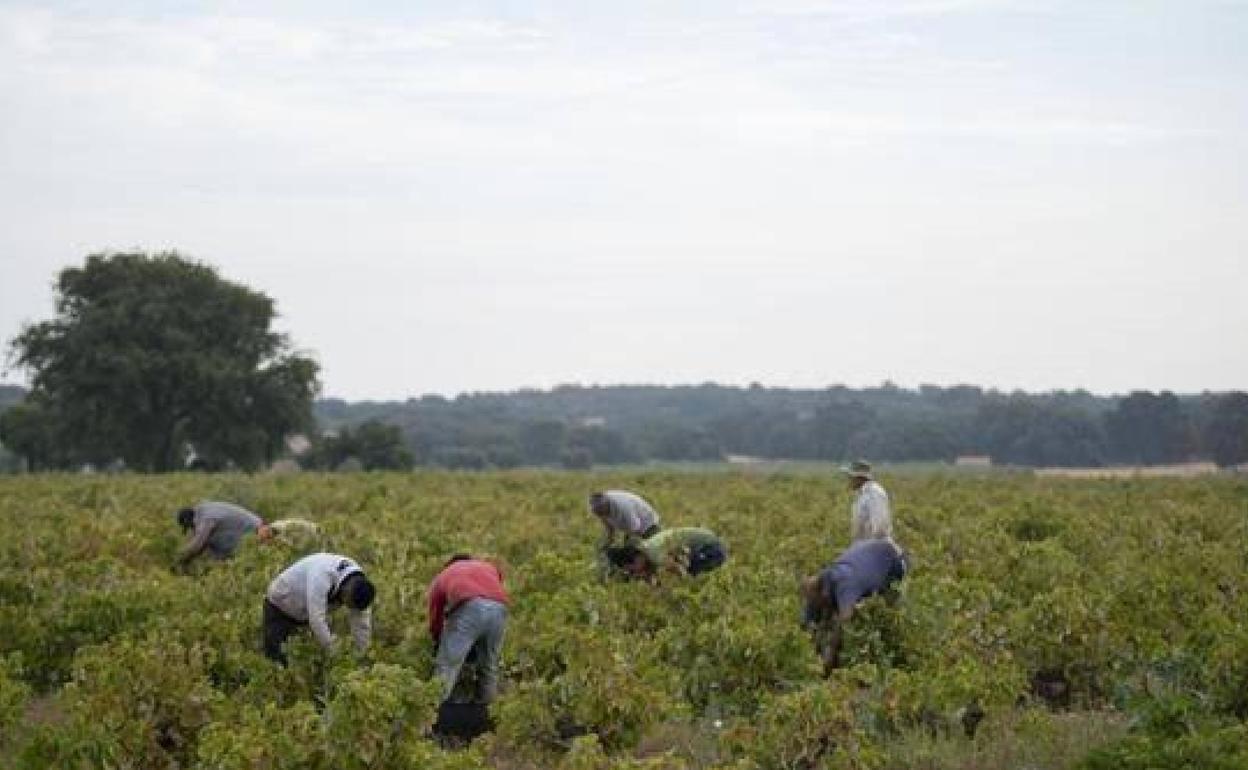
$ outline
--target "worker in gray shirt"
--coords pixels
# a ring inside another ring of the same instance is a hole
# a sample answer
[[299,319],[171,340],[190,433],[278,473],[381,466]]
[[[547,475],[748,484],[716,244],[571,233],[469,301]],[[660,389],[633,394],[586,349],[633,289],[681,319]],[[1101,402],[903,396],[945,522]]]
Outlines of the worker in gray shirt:
[[218,559],[228,559],[234,555],[243,537],[248,533],[256,532],[263,543],[272,538],[272,532],[260,517],[244,508],[230,503],[213,501],[202,501],[193,507],[180,509],[175,516],[184,532],[192,532],[190,539],[178,555],[177,566],[184,567],[206,551]]
[[633,543],[652,536],[660,531],[658,514],[650,504],[637,494],[622,490],[608,490],[594,493],[589,497],[589,506],[591,513],[598,517],[604,527],[605,537],[600,547],[606,547],[613,543],[618,533],[623,534],[626,542]]
[[328,611],[340,605],[348,606],[348,619],[356,651],[361,655],[367,650],[371,635],[371,606],[376,590],[358,563],[345,556],[327,553],[316,553],[299,559],[275,578],[267,588],[263,609],[263,649],[266,656],[285,666],[287,659],[282,647],[289,636],[303,626],[309,627],[318,644],[327,652],[334,652],[336,644],[328,622]]
[[812,632],[816,648],[824,662],[825,674],[838,666],[842,624],[850,620],[857,604],[865,598],[884,591],[907,574],[909,568],[906,556],[892,540],[876,539],[855,542],[838,557],[835,562],[818,573],[803,580],[801,588],[804,602],[802,624]]

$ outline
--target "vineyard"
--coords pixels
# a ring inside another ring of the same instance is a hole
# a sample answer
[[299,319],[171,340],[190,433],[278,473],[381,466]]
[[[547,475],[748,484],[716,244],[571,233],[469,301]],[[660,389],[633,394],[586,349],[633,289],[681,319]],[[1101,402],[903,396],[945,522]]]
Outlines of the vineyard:
[[[1248,768],[1248,482],[1234,478],[1103,480],[1040,479],[1027,476],[886,476],[899,542],[910,551],[913,569],[895,605],[869,599],[848,630],[841,668],[827,680],[799,619],[798,579],[833,558],[848,542],[848,497],[841,478],[823,475],[509,472],[239,476],[28,476],[0,481],[0,770],[59,768],[258,770],[401,768],[870,768],[1082,768]],[[324,660],[306,633],[291,645],[291,667],[279,669],[260,655],[260,612],[264,586],[300,552],[248,539],[233,562],[196,563],[188,576],[170,568],[182,539],[172,512],[202,498],[236,501],[268,518],[303,517],[323,524],[323,548],[357,558],[378,586],[371,654]],[[446,749],[428,737],[437,706],[424,593],[429,581],[456,550],[492,555],[505,564],[511,607],[494,731],[466,748]],[[732,554],[723,568],[695,580],[666,579],[659,585],[602,581],[592,550],[602,530],[584,508],[587,492],[608,486],[636,489],[655,504],[667,525],[703,525],[721,534]]]

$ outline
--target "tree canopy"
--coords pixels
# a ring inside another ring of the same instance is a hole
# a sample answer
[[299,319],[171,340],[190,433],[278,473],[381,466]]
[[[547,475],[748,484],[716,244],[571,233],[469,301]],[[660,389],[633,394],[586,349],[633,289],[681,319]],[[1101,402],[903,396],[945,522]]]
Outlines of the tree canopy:
[[409,470],[414,464],[412,453],[405,447],[399,428],[376,420],[366,420],[354,430],[348,427],[317,437],[311,449],[301,460],[301,465],[307,468],[322,470],[336,470],[353,460],[363,470]]
[[1045,393],[1004,392],[967,385],[902,388],[893,385],[856,389],[839,386],[806,390],[753,386],[746,388],[706,384],[694,386],[561,386],[548,391],[524,390],[507,393],[467,393],[450,399],[434,395],[397,402],[345,402],[334,398],[318,401],[315,409],[322,426],[336,430],[371,418],[398,426],[418,465],[471,469],[522,465],[573,466],[648,461],[707,461],[737,455],[780,459],[842,461],[860,456],[879,461],[949,461],[963,454],[991,456],[994,463],[1023,466],[1090,466],[1171,462],[1208,458],[1230,465],[1248,460],[1248,397],[1241,393],[1188,395],[1139,391],[1119,397],[1099,396],[1080,390]]
[[131,469],[160,472],[184,468],[192,458],[198,466],[255,468],[279,454],[286,434],[311,427],[311,403],[318,390],[318,364],[292,351],[288,338],[270,329],[276,314],[273,299],[219,276],[215,269],[172,252],[91,254],[82,266],[65,268],[56,279],[56,317],[27,327],[11,341],[11,361],[32,373],[32,389],[23,403],[6,413],[0,429],[4,442],[36,466],[121,462]]

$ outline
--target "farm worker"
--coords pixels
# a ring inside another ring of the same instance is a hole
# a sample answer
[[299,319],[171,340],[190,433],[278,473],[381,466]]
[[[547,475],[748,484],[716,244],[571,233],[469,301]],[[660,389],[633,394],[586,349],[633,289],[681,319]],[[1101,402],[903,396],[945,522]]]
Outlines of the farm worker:
[[336,641],[328,625],[328,611],[342,604],[348,606],[350,627],[357,653],[363,654],[369,645],[371,634],[371,607],[376,589],[357,562],[345,556],[328,553],[315,553],[298,560],[277,576],[268,586],[263,607],[264,654],[285,666],[287,659],[281,646],[298,627],[309,626],[315,639],[326,652],[334,652]]
[[891,540],[893,536],[889,499],[883,487],[873,479],[871,464],[858,459],[850,465],[840,469],[847,476],[850,489],[856,493],[855,497],[851,505],[851,541],[856,542],[864,540],[879,539]]
[[804,603],[802,625],[813,632],[816,649],[824,660],[825,673],[836,667],[839,654],[841,625],[852,617],[856,605],[864,598],[885,591],[896,581],[902,579],[908,571],[908,562],[900,548],[892,540],[874,539],[853,543],[828,567],[802,581],[801,592]]
[[261,518],[243,507],[229,503],[213,501],[202,501],[193,507],[180,509],[175,516],[184,532],[194,531],[190,539],[178,555],[177,564],[184,567],[207,550],[217,559],[227,559],[234,555],[243,536],[251,532],[257,532],[262,541],[266,541],[273,536]]
[[618,533],[622,533],[626,542],[636,542],[660,532],[659,515],[650,504],[637,494],[622,490],[607,490],[591,494],[589,498],[589,510],[599,518],[604,527],[605,537],[600,547],[606,547],[612,545]]
[[481,672],[478,692],[473,702],[489,704],[496,696],[501,649],[505,631],[509,598],[504,588],[502,571],[493,563],[464,554],[455,554],[428,587],[429,610],[428,615],[429,631],[436,648],[435,673],[443,684],[443,701],[451,697],[466,659],[475,645],[480,653],[477,663]]
[[612,565],[634,577],[652,579],[662,571],[693,576],[716,569],[723,564],[727,557],[727,552],[723,543],[715,533],[705,528],[689,527],[680,527],[661,531],[635,545],[614,546],[607,549],[607,555]]

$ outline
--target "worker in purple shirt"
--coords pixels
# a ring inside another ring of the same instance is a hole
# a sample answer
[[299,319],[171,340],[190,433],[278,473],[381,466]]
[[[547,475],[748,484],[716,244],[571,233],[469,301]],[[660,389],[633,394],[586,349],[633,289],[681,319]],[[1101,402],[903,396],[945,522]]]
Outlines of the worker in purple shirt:
[[829,566],[802,581],[801,591],[804,602],[802,625],[811,631],[816,649],[823,660],[825,675],[838,666],[842,625],[850,620],[857,604],[865,598],[883,592],[907,574],[909,568],[906,556],[892,540],[860,540],[848,548]]

